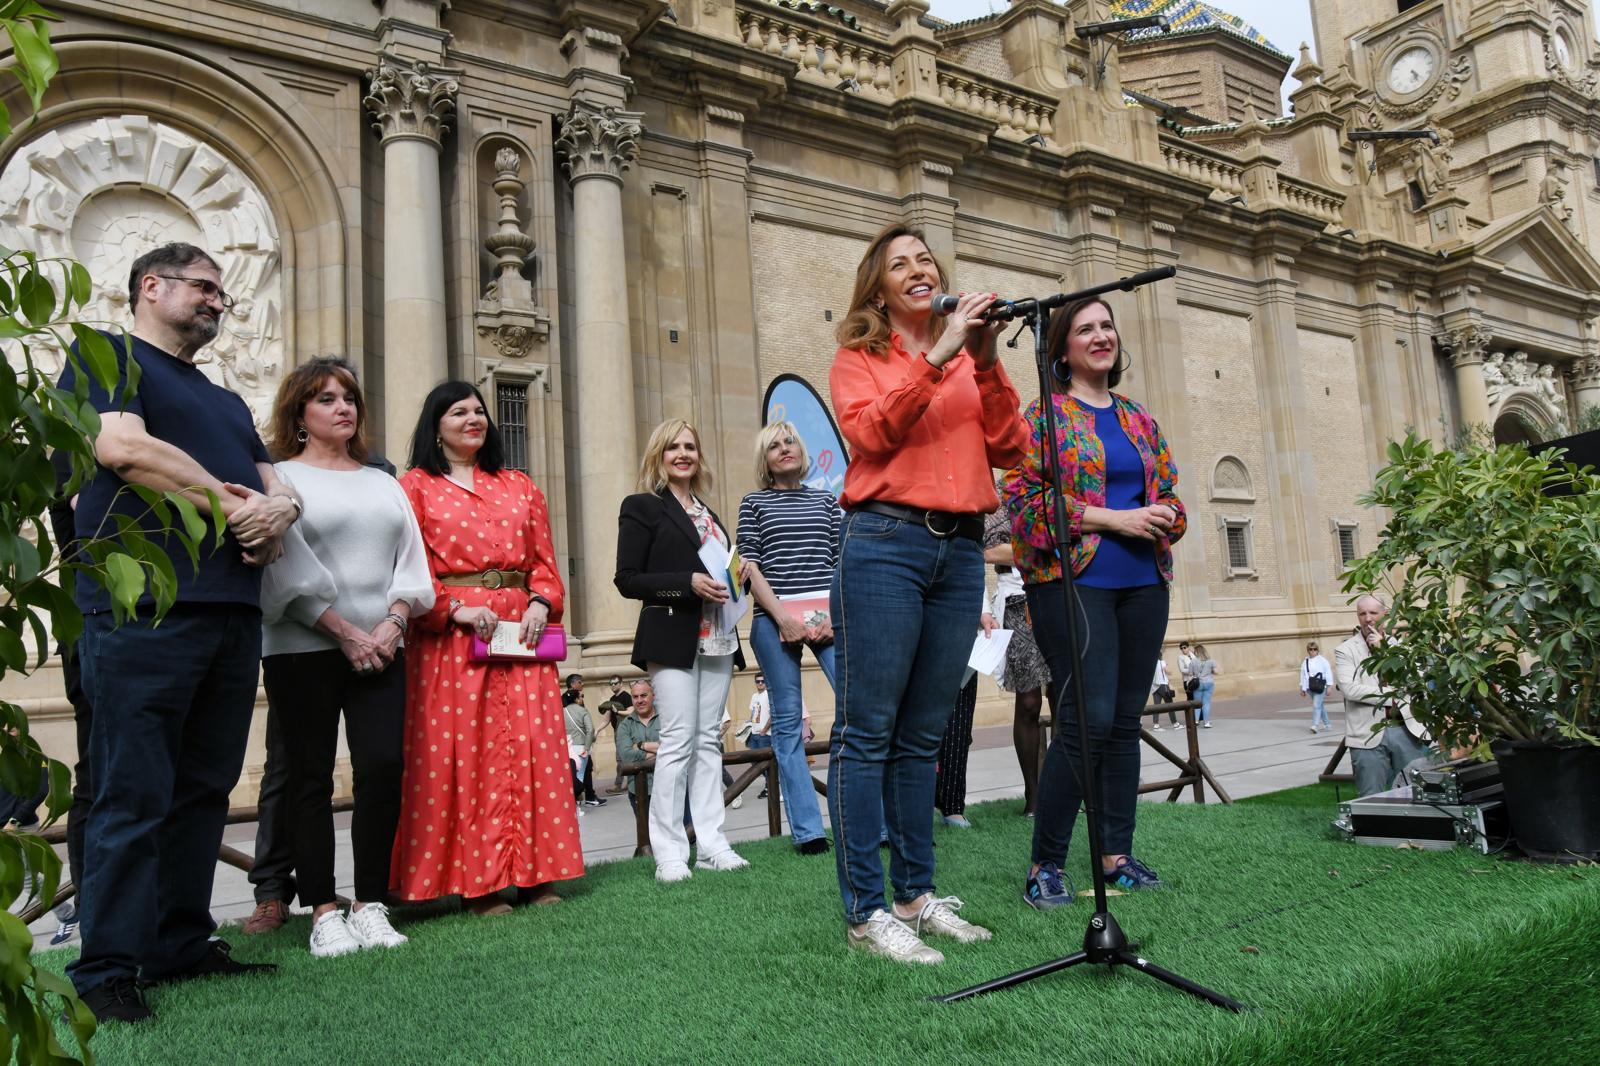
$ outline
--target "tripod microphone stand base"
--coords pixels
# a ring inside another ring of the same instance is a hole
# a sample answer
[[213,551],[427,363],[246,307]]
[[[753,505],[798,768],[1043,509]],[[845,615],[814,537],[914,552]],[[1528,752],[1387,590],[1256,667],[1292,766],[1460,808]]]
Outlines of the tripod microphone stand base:
[[930,997],[932,1002],[951,1003],[997,991],[1082,964],[1102,964],[1112,968],[1121,965],[1129,966],[1206,1002],[1237,1013],[1249,1010],[1245,1005],[1163,968],[1137,955],[1129,946],[1125,935],[1110,912],[1100,911],[1092,917],[1084,936],[1083,949],[1066,956],[948,994]]

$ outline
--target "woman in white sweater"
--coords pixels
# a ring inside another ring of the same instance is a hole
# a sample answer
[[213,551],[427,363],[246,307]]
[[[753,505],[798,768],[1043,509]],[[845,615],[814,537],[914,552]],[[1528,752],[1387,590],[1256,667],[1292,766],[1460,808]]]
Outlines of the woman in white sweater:
[[[406,690],[402,642],[411,613],[430,609],[435,595],[415,514],[396,480],[366,463],[364,402],[351,366],[339,359],[317,359],[288,374],[277,393],[269,445],[279,477],[293,484],[304,503],[304,514],[285,546],[285,556],[264,574],[263,670],[270,711],[283,735],[288,759],[288,824],[300,900],[314,910],[309,950],[319,958],[405,943],[389,922],[386,905],[390,860],[399,813]],[[334,886],[333,774],[341,712],[353,767],[354,810],[351,829],[355,866],[355,900],[347,917],[338,910]]]

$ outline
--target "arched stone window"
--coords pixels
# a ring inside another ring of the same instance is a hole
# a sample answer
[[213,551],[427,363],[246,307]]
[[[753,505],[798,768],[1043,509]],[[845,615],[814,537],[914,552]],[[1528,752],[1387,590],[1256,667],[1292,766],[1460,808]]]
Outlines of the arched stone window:
[[1217,501],[1242,502],[1254,502],[1256,498],[1251,477],[1243,461],[1232,455],[1224,455],[1216,463],[1211,473],[1210,486],[1210,499]]

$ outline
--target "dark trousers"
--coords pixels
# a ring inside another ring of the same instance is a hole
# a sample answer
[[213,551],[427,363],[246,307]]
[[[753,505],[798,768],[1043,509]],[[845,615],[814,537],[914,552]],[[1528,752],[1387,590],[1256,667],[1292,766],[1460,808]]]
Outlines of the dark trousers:
[[968,759],[972,736],[977,694],[977,676],[975,672],[959,692],[948,721],[939,751],[935,787],[935,806],[945,816],[964,814]]
[[78,646],[74,645],[62,650],[63,681],[67,697],[73,709],[76,733],[76,757],[66,831],[69,869],[73,884],[81,891],[84,874],[83,856],[85,833],[93,800],[92,773],[89,763],[89,748],[93,715],[92,707],[84,690]]
[[158,978],[192,968],[210,949],[208,941],[216,926],[210,915],[212,886],[231,791],[242,768],[259,671],[261,612],[245,605],[179,604],[155,627],[146,615],[115,628],[108,612],[88,616],[80,645],[85,693],[96,714],[88,745],[93,798],[84,841],[80,916],[81,954],[67,969],[80,995],[121,974]]
[[287,903],[295,897],[294,859],[289,839],[288,758],[280,717],[272,708],[269,700],[266,722],[266,756],[259,787],[257,806],[257,825],[253,864],[248,876],[257,903],[275,900]]
[[568,759],[572,769],[575,800],[580,802],[586,799],[593,800],[597,798],[594,788],[593,765],[592,756],[584,760],[584,771],[581,777],[577,774],[577,761]]
[[354,809],[351,828],[356,900],[383,902],[388,892],[391,851],[399,818],[406,690],[402,651],[383,672],[371,675],[356,674],[341,651],[329,650],[268,656],[262,663],[270,708],[280,718],[288,764],[287,809],[290,841],[301,904],[312,907],[335,902],[333,796],[333,776],[341,711],[352,765]]
[[[1131,854],[1139,777],[1141,716],[1167,624],[1170,594],[1164,584],[1113,590],[1075,585],[1080,610],[1079,625],[1084,665],[1085,717],[1100,787],[1099,811],[1103,845],[1106,855]],[[1066,617],[1059,583],[1051,582],[1026,589],[1037,642],[1048,663],[1060,713],[1040,778],[1032,861],[1063,863],[1083,794],[1079,780],[1080,751]]]

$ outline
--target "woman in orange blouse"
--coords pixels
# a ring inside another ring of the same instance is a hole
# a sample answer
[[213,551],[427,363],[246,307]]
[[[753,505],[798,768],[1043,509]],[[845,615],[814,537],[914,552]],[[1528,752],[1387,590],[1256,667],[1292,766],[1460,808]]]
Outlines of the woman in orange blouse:
[[522,643],[537,644],[547,623],[560,621],[564,598],[544,496],[524,473],[505,468],[501,439],[475,386],[453,380],[435,387],[426,399],[413,437],[410,468],[400,480],[418,517],[434,579],[435,607],[417,618],[408,646],[406,735],[402,809],[391,870],[392,891],[405,900],[461,895],[467,909],[479,916],[508,913],[500,890],[516,886],[520,902],[556,902],[551,882],[579,877],[584,873],[555,663],[530,661],[471,662],[472,637],[490,637],[501,620],[517,622]]
[[[903,962],[938,963],[944,957],[920,939],[932,933],[968,943],[991,935],[958,916],[961,900],[934,891],[932,834],[935,762],[949,706],[953,706],[978,620],[984,581],[981,542],[984,515],[998,507],[991,469],[1019,462],[1026,439],[1017,393],[995,355],[997,327],[981,323],[994,294],[963,294],[947,320],[933,316],[932,299],[947,288],[946,276],[917,229],[896,224],[877,234],[859,265],[850,310],[838,331],[839,348],[830,375],[833,405],[852,454],[840,503],[844,510],[840,554],[831,595],[839,699],[831,743],[829,802],[849,945]],[[887,822],[895,903],[887,907],[878,843]]]
[[[1143,406],[1113,391],[1126,367],[1111,308],[1099,299],[1088,297],[1055,312],[1046,341],[1056,375],[1067,385],[1054,399],[1060,439],[1057,460],[1069,518],[1069,551],[1076,599],[1082,618],[1084,714],[1099,775],[1104,879],[1122,890],[1162,888],[1158,875],[1132,855],[1139,772],[1141,715],[1167,626],[1173,545],[1186,531],[1185,510],[1177,495],[1177,470],[1161,430]],[[1062,720],[1071,723],[1075,707],[1066,611],[1062,595],[1061,556],[1054,533],[1055,494],[1047,478],[1044,408],[1035,400],[1025,415],[1031,429],[1028,456],[1004,485],[1014,540],[1035,635],[1047,661]],[[1062,868],[1080,801],[1078,729],[1070,726],[1055,730],[1038,785],[1032,861],[1023,889],[1024,901],[1040,910],[1069,904],[1076,898]]]

